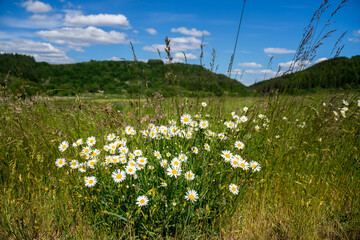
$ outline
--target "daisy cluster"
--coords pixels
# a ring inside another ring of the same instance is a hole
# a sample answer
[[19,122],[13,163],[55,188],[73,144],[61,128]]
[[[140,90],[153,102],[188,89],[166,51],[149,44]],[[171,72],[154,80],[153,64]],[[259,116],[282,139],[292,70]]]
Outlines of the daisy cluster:
[[[183,114],[180,118],[180,125],[173,119],[169,120],[167,124],[157,126],[151,123],[144,129],[138,130],[131,126],[127,126],[119,134],[111,133],[104,136],[102,147],[98,147],[100,142],[94,136],[88,137],[84,142],[81,138],[71,144],[74,151],[68,151],[74,153],[71,158],[62,157],[57,159],[55,163],[57,167],[61,168],[67,165],[74,171],[78,171],[84,175],[84,186],[93,187],[101,180],[94,176],[90,176],[89,173],[97,173],[96,168],[104,168],[109,174],[113,182],[118,184],[126,181],[130,181],[144,176],[155,168],[162,183],[157,187],[166,188],[169,182],[181,179],[189,184],[201,176],[197,176],[199,165],[193,164],[203,160],[200,155],[213,158],[209,164],[211,166],[222,159],[229,162],[233,171],[249,171],[256,172],[261,170],[260,164],[255,161],[245,161],[241,155],[245,147],[245,143],[231,137],[240,130],[242,124],[250,120],[245,115],[248,110],[245,106],[242,112],[242,117],[231,112],[232,120],[224,122],[225,128],[223,132],[217,133],[210,130],[209,120],[198,115]],[[195,203],[199,198],[199,193],[193,188],[198,185],[192,184],[183,195],[183,199]],[[146,206],[149,202],[148,196],[142,195],[137,197],[136,202],[138,206]],[[68,141],[62,141],[59,146],[60,153],[65,153],[71,146]],[[228,181],[228,188],[231,193],[237,195],[240,187]],[[211,151],[213,145],[217,147],[225,145],[231,146],[232,151],[224,150],[220,153],[216,150]],[[174,147],[178,143],[184,143],[184,141],[193,145],[185,149],[180,146]],[[127,142],[138,140],[137,144],[138,148],[130,147],[135,145]],[[267,120],[266,116],[259,115],[260,119]],[[165,142],[167,147],[158,147]],[[167,180],[162,179],[163,175],[167,176]],[[202,108],[208,105],[202,102]]]

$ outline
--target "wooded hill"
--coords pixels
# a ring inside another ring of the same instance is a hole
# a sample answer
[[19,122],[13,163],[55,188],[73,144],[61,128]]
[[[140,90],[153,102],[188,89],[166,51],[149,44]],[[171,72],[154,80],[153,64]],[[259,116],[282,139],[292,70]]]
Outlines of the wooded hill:
[[265,93],[272,91],[278,91],[284,93],[291,93],[289,94],[308,92],[314,92],[320,89],[351,89],[360,90],[360,55],[351,58],[341,57],[331,59],[321,62],[301,71],[274,78],[253,84],[251,87],[258,92]]
[[3,81],[10,70],[10,76],[8,79],[8,86],[15,90],[22,84],[26,83],[28,91],[40,91],[44,93],[49,93],[57,95],[72,95],[84,93],[95,93],[103,90],[105,94],[119,94],[124,97],[129,97],[139,94],[150,96],[156,91],[160,93],[165,97],[177,94],[181,96],[220,96],[224,95],[235,96],[251,95],[254,91],[246,87],[238,81],[229,78],[224,75],[214,73],[198,65],[183,64],[177,63],[169,64],[165,64],[160,60],[150,60],[146,63],[137,61],[94,61],[71,64],[50,64],[43,62],[36,63],[33,57],[15,54],[2,54],[0,57],[0,73],[1,81]]

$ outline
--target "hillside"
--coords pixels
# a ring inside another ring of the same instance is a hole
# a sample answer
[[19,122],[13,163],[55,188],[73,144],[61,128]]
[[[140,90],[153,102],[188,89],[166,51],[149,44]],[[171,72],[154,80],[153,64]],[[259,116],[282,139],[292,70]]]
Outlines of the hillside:
[[250,86],[252,88],[258,92],[265,93],[275,90],[285,93],[297,93],[315,91],[322,88],[325,89],[359,89],[360,83],[360,55],[350,58],[342,57],[331,59],[321,62],[301,71],[259,82]]
[[82,93],[93,93],[102,91],[106,94],[120,94],[125,97],[140,93],[144,95],[150,96],[156,91],[165,96],[170,96],[176,94],[183,96],[194,96],[199,94],[203,96],[219,96],[223,95],[238,96],[247,95],[254,92],[237,81],[229,78],[224,75],[214,73],[198,65],[182,64],[178,63],[170,64],[165,64],[160,60],[151,60],[147,63],[130,61],[93,61],[81,63],[69,64],[50,64],[42,62],[36,63],[32,57],[20,55],[2,54],[0,57],[0,77],[3,80],[10,69],[10,78],[9,85],[14,89],[18,88],[21,83],[25,82],[30,90],[35,91],[50,92],[57,95],[72,95]]

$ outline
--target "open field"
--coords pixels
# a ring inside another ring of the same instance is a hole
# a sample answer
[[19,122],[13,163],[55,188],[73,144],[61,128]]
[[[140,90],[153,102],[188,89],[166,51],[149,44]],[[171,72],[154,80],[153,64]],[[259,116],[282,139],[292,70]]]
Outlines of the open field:
[[[360,239],[360,120],[359,95],[342,93],[338,94],[316,94],[299,97],[283,96],[232,98],[163,98],[159,95],[146,99],[120,100],[69,98],[17,98],[3,90],[0,105],[0,239],[135,239],[139,238],[178,239]],[[111,176],[116,169],[124,170],[128,165],[120,163],[102,164],[110,154],[102,147],[111,143],[107,138],[110,133],[126,141],[128,164],[131,160],[130,154],[139,149],[148,162],[144,168],[138,166],[136,177],[128,173],[122,182],[116,183]],[[70,168],[69,161],[76,158],[80,164],[92,158],[79,153],[91,135],[97,139],[93,148],[100,150],[95,168],[86,167],[86,173]],[[172,176],[159,164],[166,158],[169,166],[173,157],[184,154],[189,158],[181,164],[181,175]],[[225,150],[242,157],[247,164],[256,161],[261,167],[260,172],[238,166],[227,160]],[[202,120],[208,120],[208,125],[205,129],[183,125],[180,118],[188,113],[198,124]],[[185,136],[177,135],[167,137],[160,126],[170,130],[172,119],[176,121],[177,130],[184,130]],[[151,131],[148,127],[151,122],[160,128],[153,140],[149,135]],[[93,188],[85,177],[96,176],[97,182]],[[196,175],[194,180],[187,179],[184,173],[190,170]],[[145,195],[148,201],[142,206],[136,199]],[[59,144],[67,140],[66,151],[59,151]],[[76,148],[71,145],[81,138],[84,144]],[[240,193],[236,194],[228,188],[232,182]],[[239,149],[233,144],[240,140],[246,147]],[[136,133],[126,133],[127,126],[132,126]],[[55,162],[60,158],[65,158],[66,166]],[[159,160],[153,152],[157,150],[163,156]],[[246,121],[237,121],[237,117],[246,116]],[[188,189],[194,189],[197,194],[189,195]],[[205,143],[209,144],[210,152],[204,148]],[[139,130],[148,130],[145,137]],[[191,137],[185,137],[191,127]],[[221,140],[220,133],[224,133],[225,139]],[[206,132],[210,129],[214,136]]]

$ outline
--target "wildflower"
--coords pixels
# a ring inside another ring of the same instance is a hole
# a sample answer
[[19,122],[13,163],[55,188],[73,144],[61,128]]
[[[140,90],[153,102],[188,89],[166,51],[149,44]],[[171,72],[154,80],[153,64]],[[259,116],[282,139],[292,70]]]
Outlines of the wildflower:
[[184,154],[179,154],[178,159],[179,157],[180,161],[184,162],[187,161],[188,157]]
[[113,180],[117,183],[124,181],[126,178],[126,172],[122,170],[118,169],[114,171],[111,176],[112,176]]
[[167,175],[171,176],[169,177],[174,177],[176,178],[181,175],[181,168],[177,167],[172,167],[174,168],[169,167],[167,170]]
[[233,117],[236,113],[235,112],[231,112],[231,114]]
[[147,163],[148,162],[146,157],[140,157],[137,159],[137,163],[139,164],[146,165]]
[[150,138],[154,139],[155,138],[157,137],[157,133],[156,130],[151,130],[149,134]]
[[210,147],[209,144],[205,143],[204,146],[205,150],[210,151]]
[[225,150],[223,152],[222,150],[222,155],[221,155],[224,159],[224,160],[228,162],[231,161],[232,155],[233,154],[229,151]]
[[346,115],[344,110],[341,110],[340,112],[343,117],[346,118]]
[[135,166],[127,165],[125,169],[126,173],[130,175],[134,175],[136,172],[136,167]]
[[134,155],[138,157],[142,155],[142,151],[140,150],[135,150],[134,153]]
[[194,147],[191,148],[191,149],[193,153],[198,154],[198,148]]
[[170,121],[169,119],[169,124],[173,126],[176,125],[176,121],[172,119]]
[[60,158],[58,159],[57,159],[55,163],[57,167],[61,168],[62,167],[66,164],[66,160],[64,158]]
[[115,138],[115,134],[113,133],[111,133],[107,135],[107,140],[109,141],[113,141]]
[[236,141],[235,144],[235,148],[239,149],[243,149],[244,147],[244,143],[240,141]]
[[185,196],[185,199],[190,201],[194,202],[198,199],[198,195],[196,191],[194,190],[188,190],[188,191]]
[[201,103],[202,107],[206,107],[207,105],[207,103],[205,102],[203,102]]
[[231,121],[227,122],[226,121],[226,126],[231,129],[234,129],[232,128],[236,127],[235,123]]
[[103,148],[105,151],[109,151],[110,149],[109,145],[104,145]]
[[360,100],[358,100],[357,105],[359,108],[360,106]]
[[109,164],[110,163],[112,162],[112,156],[106,156],[105,158],[105,162]]
[[187,171],[185,174],[185,178],[188,180],[193,180],[195,178],[195,174],[190,170],[191,171]]
[[85,155],[87,155],[91,153],[92,152],[92,148],[91,150],[90,146],[87,146],[83,148],[82,151]]
[[167,160],[162,160],[160,163],[160,164],[162,167],[166,167],[168,163]]
[[129,160],[134,160],[135,159],[135,155],[131,153],[129,153],[128,156]]
[[243,110],[245,112],[249,111],[248,110],[248,107],[244,107]]
[[74,169],[78,168],[79,164],[80,163],[76,160],[72,160],[70,163],[70,167],[73,169]]
[[136,201],[136,203],[139,207],[144,206],[146,206],[147,205],[149,200],[148,200],[147,196],[143,195],[141,196],[139,196]]
[[92,169],[94,169],[96,164],[96,161],[92,160],[91,160],[87,162],[87,166]]
[[67,141],[64,141],[60,143],[59,147],[58,147],[60,152],[63,152],[68,148],[69,144]]
[[256,132],[257,131],[260,129],[258,125],[256,125],[255,128]]
[[86,164],[84,163],[80,163],[78,167],[78,170],[81,172],[86,172]]
[[123,146],[123,148],[122,146],[119,150],[119,152],[123,154],[127,154],[129,150],[128,149],[128,148]]
[[219,133],[218,136],[219,139],[222,140],[226,140],[227,138],[224,133]]
[[85,181],[85,186],[90,187],[96,186],[94,185],[98,182],[97,181],[96,177],[92,176],[93,177],[88,177]]
[[100,154],[100,150],[96,149],[94,150],[93,151],[91,155],[93,158],[94,158]]
[[132,160],[131,159],[128,163],[128,166],[136,167],[136,162]]
[[285,116],[281,119],[286,120],[287,120],[287,116],[286,118]]
[[249,163],[244,160],[243,160],[239,162],[239,166],[244,170],[248,170],[249,168]]
[[239,167],[239,160],[237,158],[233,157],[232,159],[231,157],[230,163],[233,168],[235,168]]
[[95,145],[96,141],[95,137],[93,136],[92,136],[88,138],[86,142],[87,144],[87,145],[91,147],[91,146]]
[[240,119],[242,123],[249,121],[247,120],[249,119],[245,116],[241,116]]
[[74,144],[73,142],[73,147],[76,147],[82,144],[83,142],[83,140],[82,139],[78,139]]
[[345,100],[343,100],[343,104],[347,106],[350,104]]
[[150,165],[148,167],[149,170],[153,170],[154,168],[154,166]]
[[261,168],[259,163],[255,161],[251,161],[253,162],[250,162],[251,169],[254,171],[260,171]]
[[161,155],[159,151],[154,151],[154,155],[157,159],[161,159]]
[[230,192],[236,195],[238,195],[239,191],[239,190],[238,186],[232,183],[232,184],[229,185],[229,188]]
[[171,162],[171,166],[176,167],[180,167],[181,165],[181,161],[177,158],[173,158],[173,160]]
[[125,129],[125,133],[128,135],[135,135],[136,133],[135,129],[133,127],[129,126],[128,125]]
[[127,162],[126,155],[125,154],[121,154],[120,157],[120,161],[122,164],[126,164]]
[[187,138],[185,139],[190,139],[192,137],[192,133],[193,132],[189,131],[187,132],[185,137]]
[[278,139],[281,137],[278,135],[276,135],[275,138]]
[[166,157],[168,157],[168,159],[171,155],[172,154],[168,152],[167,154],[166,152]]
[[167,183],[165,182],[161,182],[161,186],[163,187],[167,187]]
[[187,125],[191,122],[191,116],[188,114],[186,114],[180,117],[182,118],[180,119],[182,124]]

